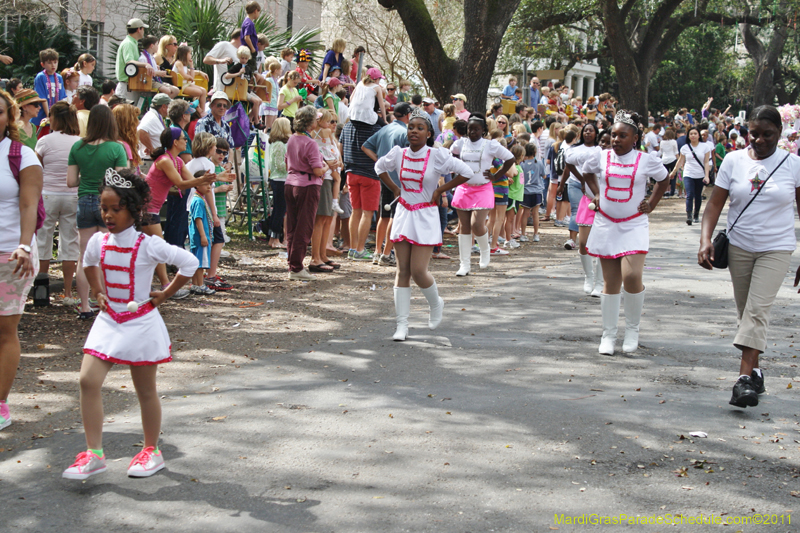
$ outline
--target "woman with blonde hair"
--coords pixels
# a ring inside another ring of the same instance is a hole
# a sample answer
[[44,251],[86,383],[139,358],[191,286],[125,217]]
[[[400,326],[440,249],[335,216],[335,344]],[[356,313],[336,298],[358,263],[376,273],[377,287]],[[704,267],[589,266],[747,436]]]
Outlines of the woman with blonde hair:
[[165,35],[159,40],[157,52],[154,57],[154,60],[161,70],[172,70],[172,66],[176,59],[178,45],[177,40],[173,35]]
[[113,107],[112,112],[117,124],[119,140],[125,147],[130,166],[138,176],[140,173],[140,169],[141,159],[136,148],[138,145],[138,139],[137,128],[139,124],[139,109],[132,105],[128,104],[121,104]]
[[330,49],[326,53],[322,66],[322,70],[319,79],[321,81],[327,79],[329,73],[335,68],[342,70],[342,62],[344,58],[343,54],[346,47],[346,40],[338,38],[333,41]]
[[275,120],[270,131],[269,140],[269,185],[273,195],[273,211],[270,218],[268,246],[272,248],[287,248],[282,241],[284,234],[286,207],[284,188],[287,176],[286,159],[286,153],[287,143],[292,133],[292,125],[287,117],[280,117]]

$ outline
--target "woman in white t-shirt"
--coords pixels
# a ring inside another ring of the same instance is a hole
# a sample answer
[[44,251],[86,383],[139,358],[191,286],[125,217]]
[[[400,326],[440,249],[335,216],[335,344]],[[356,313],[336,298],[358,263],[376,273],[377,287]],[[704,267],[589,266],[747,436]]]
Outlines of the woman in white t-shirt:
[[35,151],[43,167],[43,199],[46,215],[43,226],[37,233],[37,243],[40,273],[47,275],[52,257],[53,239],[56,222],[59,227],[58,250],[57,260],[62,262],[64,286],[64,295],[63,304],[69,306],[76,305],[78,301],[72,298],[72,283],[80,253],[80,244],[77,226],[78,187],[68,187],[66,181],[69,154],[74,144],[80,141],[78,121],[75,108],[63,101],[54,104],[50,111],[51,133],[42,137],[36,144]]
[[688,142],[681,148],[677,163],[670,173],[670,179],[674,176],[683,168],[683,181],[686,192],[686,203],[687,225],[692,225],[692,222],[699,222],[699,214],[702,202],[702,197],[704,186],[710,183],[709,173],[710,169],[710,154],[712,150],[707,143],[701,142],[701,135],[698,127],[694,126],[689,129],[687,134]]
[[[758,394],[765,392],[763,373],[759,367],[759,355],[767,349],[766,333],[770,309],[789,269],[791,256],[796,247],[794,202],[800,205],[800,157],[776,149],[782,126],[780,113],[773,106],[761,106],[753,112],[749,125],[751,143],[748,149],[728,153],[720,166],[715,188],[704,212],[698,261],[702,267],[711,270],[714,257],[712,234],[724,206],[730,197],[727,226],[729,236],[728,259],[738,317],[738,330],[732,344],[742,352],[738,381],[734,386],[730,404],[741,407],[758,405]],[[794,285],[800,281],[800,267],[797,272]]]
[[[20,358],[20,346],[17,329],[30,288],[38,271],[38,254],[34,244],[34,235],[36,227],[38,203],[42,188],[42,171],[41,166],[33,150],[19,143],[19,134],[14,120],[19,111],[13,99],[7,92],[0,90],[0,214],[0,292],[3,296],[0,300],[0,338],[5,340],[0,346],[0,430],[11,425],[11,417],[6,402],[12,386]],[[20,150],[19,181],[15,176],[10,166],[9,157],[13,139]]]
[[[662,164],[666,167],[667,171],[671,173],[676,164],[679,151],[677,144],[675,132],[673,128],[667,128],[661,141],[660,150]],[[670,175],[670,189],[668,193],[665,193],[665,196],[675,196],[676,177],[674,175]]]

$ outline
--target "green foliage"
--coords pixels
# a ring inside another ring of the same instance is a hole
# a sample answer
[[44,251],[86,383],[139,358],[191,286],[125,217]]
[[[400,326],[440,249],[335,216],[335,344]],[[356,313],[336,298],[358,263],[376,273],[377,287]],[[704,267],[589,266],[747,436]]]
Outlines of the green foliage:
[[750,88],[742,78],[743,70],[732,53],[735,37],[735,28],[720,25],[716,23],[707,23],[700,26],[687,28],[672,48],[666,52],[663,60],[650,84],[649,100],[651,110],[674,109],[683,107],[700,109],[710,95],[715,98],[714,107],[725,106],[730,103],[735,105],[737,99],[742,99]]
[[81,52],[76,43],[65,27],[48,25],[44,18],[36,18],[27,19],[23,17],[12,38],[4,42],[5,54],[14,58],[14,63],[7,66],[0,64],[0,77],[16,77],[21,79],[25,85],[32,86],[32,80],[42,69],[39,59],[39,51],[48,48],[53,48],[59,52],[59,71],[74,64]]

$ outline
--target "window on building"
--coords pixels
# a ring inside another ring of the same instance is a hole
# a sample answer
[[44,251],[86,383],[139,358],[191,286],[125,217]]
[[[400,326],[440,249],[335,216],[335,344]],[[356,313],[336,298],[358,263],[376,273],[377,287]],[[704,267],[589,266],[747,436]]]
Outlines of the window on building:
[[2,36],[3,40],[8,40],[12,39],[21,20],[21,15],[15,14],[2,15]]
[[91,54],[96,58],[98,63],[97,67],[98,71],[101,71],[102,58],[102,41],[103,23],[87,21],[81,28],[81,32],[80,47]]

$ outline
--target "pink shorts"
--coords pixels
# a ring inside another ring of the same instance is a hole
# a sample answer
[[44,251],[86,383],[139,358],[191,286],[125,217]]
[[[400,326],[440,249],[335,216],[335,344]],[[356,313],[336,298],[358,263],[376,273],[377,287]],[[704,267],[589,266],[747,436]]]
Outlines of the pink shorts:
[[381,185],[380,180],[375,180],[367,177],[352,173],[348,173],[347,178],[347,183],[350,195],[352,208],[367,211],[376,211],[380,208]]
[[464,184],[458,186],[453,196],[452,207],[456,209],[468,211],[475,210],[494,209],[495,205],[495,200],[494,191],[492,183],[486,183],[486,184],[475,186]]
[[39,270],[38,250],[34,243],[31,254],[31,260],[34,267],[34,273],[31,277],[18,278],[19,273],[13,275],[13,271],[16,266],[16,261],[8,262],[12,253],[0,253],[0,316],[5,316],[20,315],[23,313],[28,294]]
[[593,224],[595,216],[595,211],[590,210],[588,206],[592,201],[585,195],[581,198],[576,216],[576,222],[578,226],[587,226],[591,227]]

